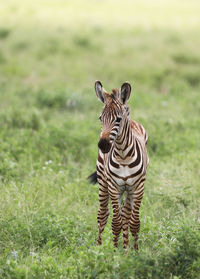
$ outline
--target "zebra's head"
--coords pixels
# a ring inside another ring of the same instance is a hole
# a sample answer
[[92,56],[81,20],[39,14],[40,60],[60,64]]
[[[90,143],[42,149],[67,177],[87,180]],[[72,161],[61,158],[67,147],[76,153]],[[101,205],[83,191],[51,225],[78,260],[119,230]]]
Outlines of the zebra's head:
[[123,83],[120,89],[113,89],[110,94],[106,92],[102,85],[100,81],[95,81],[95,89],[97,96],[100,101],[104,103],[104,107],[102,113],[99,118],[102,123],[102,130],[98,144],[99,149],[104,153],[108,153],[110,150],[113,143],[116,139],[119,134],[122,127],[125,119],[129,116],[129,109],[127,103],[130,96],[131,90],[131,85],[127,82]]

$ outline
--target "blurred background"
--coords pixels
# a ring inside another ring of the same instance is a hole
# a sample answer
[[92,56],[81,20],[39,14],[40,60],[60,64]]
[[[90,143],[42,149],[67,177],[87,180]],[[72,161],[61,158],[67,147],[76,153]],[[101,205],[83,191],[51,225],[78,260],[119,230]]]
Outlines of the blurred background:
[[[200,2],[196,0],[186,1],[138,0],[98,0],[55,0],[32,1],[26,0],[1,0],[0,5],[0,157],[0,183],[1,187],[0,204],[0,278],[188,278],[198,278],[199,270],[199,217],[200,131],[200,104],[199,100],[200,82]],[[132,84],[132,93],[129,104],[132,118],[144,125],[149,135],[148,150],[150,158],[145,194],[141,208],[141,252],[138,257],[130,250],[126,259],[120,250],[113,254],[111,227],[109,222],[104,234],[103,247],[94,246],[97,231],[96,218],[98,207],[98,186],[89,185],[85,178],[96,169],[97,143],[101,128],[98,119],[103,106],[97,99],[94,90],[94,80],[100,80],[107,91],[120,86],[126,80]],[[111,260],[105,263],[105,257]]]

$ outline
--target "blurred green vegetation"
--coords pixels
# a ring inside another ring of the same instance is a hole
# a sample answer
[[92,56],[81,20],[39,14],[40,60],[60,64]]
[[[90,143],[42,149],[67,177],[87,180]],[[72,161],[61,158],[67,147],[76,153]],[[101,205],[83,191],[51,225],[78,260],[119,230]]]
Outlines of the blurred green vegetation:
[[[129,278],[188,279],[199,278],[200,270],[200,217],[199,213],[200,183],[200,151],[200,104],[199,100],[200,84],[200,35],[200,1],[147,1],[115,1],[79,0],[71,1],[63,0],[31,1],[1,0],[0,7],[0,159],[0,278]],[[113,249],[110,219],[104,233],[102,248],[95,245],[97,233],[98,186],[89,185],[85,178],[95,169],[97,150],[97,143],[100,131],[98,119],[102,106],[97,100],[93,87],[96,79],[101,80],[107,90],[119,86],[127,80],[134,86],[130,102],[131,117],[143,124],[149,135],[148,149],[150,161],[141,212],[140,252],[136,255],[130,247],[127,255],[124,254],[121,242],[117,251]]]

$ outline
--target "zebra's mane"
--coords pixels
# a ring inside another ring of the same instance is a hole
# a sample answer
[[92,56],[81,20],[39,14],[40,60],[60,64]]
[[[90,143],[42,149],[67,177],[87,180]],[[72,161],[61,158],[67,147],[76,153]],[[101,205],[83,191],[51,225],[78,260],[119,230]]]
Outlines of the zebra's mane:
[[[119,99],[120,93],[119,89],[115,88],[114,88],[110,94],[107,93],[106,95],[107,99],[107,105],[108,107],[112,107],[113,105],[114,102],[116,104],[117,102],[119,106],[120,103],[122,106],[120,99]],[[127,116],[131,115],[130,114],[129,107],[126,103],[124,106]],[[119,101],[119,104],[118,102]]]
[[119,98],[119,89],[115,88],[116,89],[112,89],[112,93],[110,94],[111,98],[115,99],[115,100]]

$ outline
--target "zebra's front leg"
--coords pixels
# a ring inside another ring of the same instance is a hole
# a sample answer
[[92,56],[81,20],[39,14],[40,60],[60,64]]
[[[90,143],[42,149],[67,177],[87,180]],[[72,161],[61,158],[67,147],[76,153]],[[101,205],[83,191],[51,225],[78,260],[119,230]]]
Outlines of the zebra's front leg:
[[113,243],[114,241],[114,246],[117,247],[118,245],[118,240],[122,227],[122,219],[120,205],[120,198],[121,196],[117,189],[113,186],[110,186],[109,184],[109,195],[111,199],[112,203],[113,211],[112,228],[112,231],[114,236]]
[[130,230],[133,236],[134,240],[134,248],[137,252],[138,248],[138,241],[140,228],[140,224],[139,211],[143,195],[144,189],[144,183],[141,183],[136,189],[134,193],[134,196],[132,212],[130,222]]
[[122,208],[122,216],[123,226],[122,224],[123,232],[123,248],[126,249],[127,249],[129,242],[129,238],[128,233],[129,225],[131,214],[131,204],[129,195],[127,192],[126,198],[124,204]]
[[107,185],[102,183],[101,185],[99,182],[99,199],[100,207],[98,211],[98,215],[97,219],[98,223],[98,236],[97,245],[101,245],[102,243],[101,234],[103,233],[105,226],[106,225],[109,213],[108,206],[109,196],[108,191],[108,187]]

